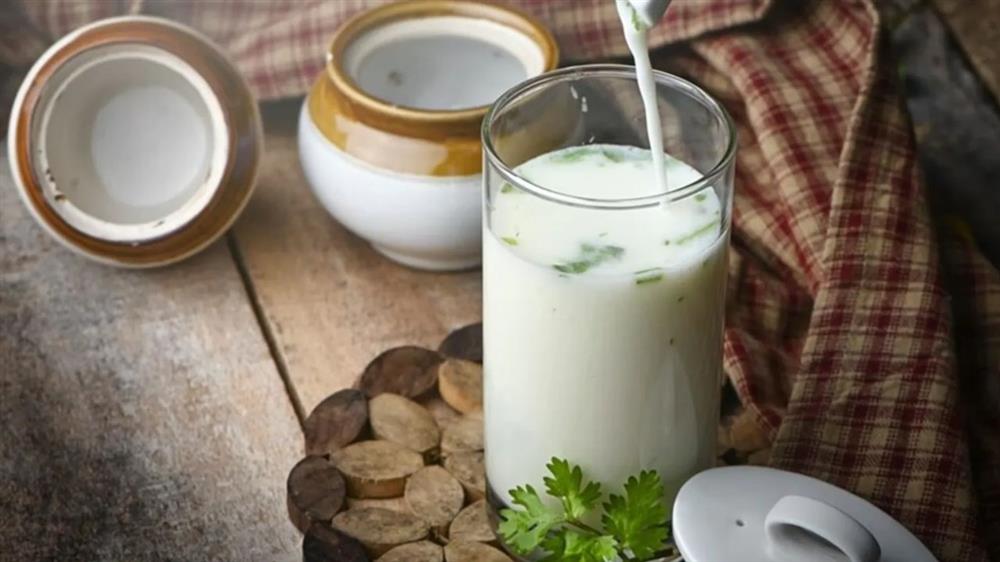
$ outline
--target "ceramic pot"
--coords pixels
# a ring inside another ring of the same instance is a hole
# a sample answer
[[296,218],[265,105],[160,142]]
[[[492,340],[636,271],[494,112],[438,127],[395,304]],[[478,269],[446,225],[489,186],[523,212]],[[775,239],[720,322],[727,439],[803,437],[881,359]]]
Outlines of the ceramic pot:
[[149,267],[176,262],[204,248],[226,230],[248,201],[254,185],[262,144],[261,120],[249,88],[223,54],[208,39],[188,27],[163,19],[132,16],[99,21],[71,32],[46,51],[27,74],[13,105],[8,135],[9,159],[18,193],[37,222],[59,242],[83,256],[107,264],[129,267]]
[[473,267],[481,262],[481,121],[490,103],[506,89],[522,80],[557,67],[558,53],[554,38],[539,22],[517,11],[487,3],[446,0],[417,0],[382,6],[353,18],[337,31],[329,49],[325,70],[317,79],[302,107],[298,134],[300,158],[307,180],[321,203],[342,225],[371,242],[379,252],[404,265],[431,270],[452,270]]

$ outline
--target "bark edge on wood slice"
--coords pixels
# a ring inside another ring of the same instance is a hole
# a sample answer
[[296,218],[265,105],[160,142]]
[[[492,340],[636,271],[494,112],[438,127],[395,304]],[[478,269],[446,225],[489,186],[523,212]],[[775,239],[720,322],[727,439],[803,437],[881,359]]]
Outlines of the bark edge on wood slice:
[[440,535],[445,535],[449,524],[460,512],[465,502],[465,492],[461,484],[446,470],[440,466],[435,465],[425,467],[413,474],[407,481],[405,488],[404,497],[413,514],[422,519]]
[[341,473],[346,481],[348,495],[357,498],[389,498],[403,495],[406,478],[424,466],[423,459],[420,454],[392,442],[375,440],[357,442],[331,454],[331,460]]
[[332,523],[333,528],[359,541],[365,548],[370,556],[378,557],[397,545],[423,540],[427,537],[429,528],[423,521],[414,515],[378,508],[363,508],[344,511],[333,518]]
[[488,545],[476,542],[464,541],[453,541],[444,547],[445,562],[513,562],[512,559],[501,551]]
[[303,562],[369,562],[369,558],[365,549],[360,542],[324,524],[315,524],[307,530],[302,544]]
[[486,504],[486,500],[479,500],[463,508],[452,522],[449,528],[448,537],[450,541],[460,541],[494,543],[497,539],[490,522]]
[[393,548],[377,559],[377,562],[443,562],[443,548],[439,545],[429,541],[419,541],[419,542],[404,544]]
[[482,408],[483,392],[483,369],[480,364],[462,359],[449,358],[438,366],[438,389],[441,396],[447,403],[460,412],[467,413]]
[[483,363],[483,326],[481,321],[454,330],[448,334],[438,347],[438,351],[444,355],[479,363]]
[[346,492],[346,483],[339,471],[327,458],[319,456],[307,456],[296,464],[289,473],[286,485],[286,500],[289,518],[300,531],[305,533],[316,523],[328,524],[333,517],[342,507]]
[[343,389],[328,396],[314,408],[303,423],[304,430],[306,455],[319,455],[328,454],[357,440],[365,429],[368,419],[368,406],[366,397],[363,392],[355,389]]
[[484,456],[482,452],[468,452],[466,453],[456,453],[445,458],[443,465],[464,488],[471,502],[485,498],[485,479]]
[[463,452],[472,452],[484,450],[484,432],[482,411],[480,410],[465,415],[449,425],[442,433],[441,444],[442,455],[448,455]]
[[420,396],[435,386],[437,379],[437,367],[445,358],[435,351],[415,346],[402,346],[387,350],[378,356],[367,365],[360,378],[358,386],[370,399],[387,392],[413,398]]
[[429,411],[419,404],[403,396],[391,393],[382,393],[369,401],[369,418],[374,436],[378,439],[394,442],[424,455],[425,459],[432,460],[440,443],[441,432]]

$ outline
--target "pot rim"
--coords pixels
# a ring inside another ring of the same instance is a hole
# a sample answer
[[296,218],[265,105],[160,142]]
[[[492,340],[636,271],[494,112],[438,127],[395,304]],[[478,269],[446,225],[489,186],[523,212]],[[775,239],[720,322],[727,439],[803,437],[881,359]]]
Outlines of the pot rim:
[[537,19],[522,11],[490,2],[474,2],[466,0],[412,0],[388,4],[357,14],[342,25],[335,33],[326,56],[326,75],[357,112],[403,121],[412,125],[453,128],[457,127],[477,129],[491,104],[455,110],[428,110],[396,105],[373,96],[362,90],[340,65],[344,54],[353,40],[368,30],[394,21],[434,16],[455,16],[489,20],[520,32],[533,41],[540,49],[543,61],[541,74],[552,70],[558,65],[559,53],[557,43],[549,30]]

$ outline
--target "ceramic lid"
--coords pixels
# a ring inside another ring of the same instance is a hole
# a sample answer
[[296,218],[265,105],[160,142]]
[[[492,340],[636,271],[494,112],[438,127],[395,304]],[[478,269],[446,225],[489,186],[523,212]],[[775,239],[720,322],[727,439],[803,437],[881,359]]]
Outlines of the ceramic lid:
[[758,562],[935,562],[935,558],[919,540],[893,518],[870,503],[846,491],[811,477],[764,467],[722,467],[699,473],[683,485],[675,501],[673,515],[674,539],[686,562],[712,562],[727,561]]
[[52,45],[30,69],[16,97],[10,120],[8,146],[12,174],[20,196],[37,222],[58,241],[90,259],[117,266],[146,267],[171,263],[197,252],[224,232],[247,203],[255,181],[263,141],[258,109],[246,83],[220,50],[197,31],[165,19],[133,16],[102,20],[73,31]]

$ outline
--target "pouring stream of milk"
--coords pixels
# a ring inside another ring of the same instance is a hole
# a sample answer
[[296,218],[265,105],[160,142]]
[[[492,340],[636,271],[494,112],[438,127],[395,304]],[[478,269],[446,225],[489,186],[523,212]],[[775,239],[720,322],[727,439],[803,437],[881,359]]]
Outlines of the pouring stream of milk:
[[644,108],[648,139],[652,158],[653,167],[661,192],[667,192],[667,183],[660,119],[657,102],[656,87],[652,74],[652,69],[648,49],[647,31],[665,11],[670,0],[663,0],[642,2],[645,11],[639,12],[630,0],[616,0],[617,10],[622,23],[625,40],[634,60],[638,85]]

